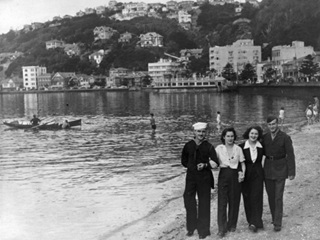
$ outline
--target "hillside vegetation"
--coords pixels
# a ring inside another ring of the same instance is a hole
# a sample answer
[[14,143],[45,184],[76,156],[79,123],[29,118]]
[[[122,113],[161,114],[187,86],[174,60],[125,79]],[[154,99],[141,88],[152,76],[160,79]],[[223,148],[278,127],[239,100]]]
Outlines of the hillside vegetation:
[[[320,0],[263,0],[258,9],[246,3],[240,16],[235,14],[235,5],[229,4],[215,6],[207,4],[200,6],[201,11],[197,20],[197,27],[187,31],[180,27],[176,20],[145,17],[135,18],[129,21],[115,21],[108,18],[115,12],[106,12],[103,19],[95,14],[61,20],[61,26],[49,27],[50,22],[43,28],[25,33],[21,31],[17,32],[11,31],[5,34],[0,35],[0,52],[23,52],[24,55],[13,60],[5,72],[7,77],[14,75],[21,75],[21,65],[33,65],[46,66],[49,72],[64,71],[91,74],[106,74],[111,67],[123,67],[135,70],[146,71],[148,62],[157,62],[163,56],[165,52],[178,56],[181,49],[200,48],[204,49],[201,64],[208,68],[208,50],[210,46],[231,44],[238,39],[254,39],[255,45],[266,46],[262,48],[263,60],[271,56],[271,47],[278,45],[288,45],[295,40],[304,41],[306,45],[312,45],[316,50],[320,50]],[[53,39],[63,40],[67,43],[78,43],[81,48],[81,56],[68,57],[62,49],[54,49],[46,50],[45,42]],[[164,48],[142,48],[138,46],[139,35],[148,32],[156,32],[164,37]],[[94,41],[93,30],[97,26],[108,26],[119,32],[107,41]],[[99,66],[89,60],[88,56],[99,49],[110,50]],[[127,31],[135,35],[129,44],[118,43],[118,35]],[[251,23],[234,21],[242,18],[247,18]]]

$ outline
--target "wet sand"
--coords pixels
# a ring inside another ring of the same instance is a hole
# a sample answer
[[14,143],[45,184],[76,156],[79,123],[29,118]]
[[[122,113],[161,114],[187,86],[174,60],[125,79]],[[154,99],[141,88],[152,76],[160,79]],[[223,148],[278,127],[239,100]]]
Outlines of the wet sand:
[[[266,192],[264,192],[264,208],[263,219],[265,228],[255,233],[250,232],[245,217],[244,210],[242,201],[241,201],[238,225],[236,232],[227,234],[223,239],[240,239],[267,239],[295,240],[308,239],[320,239],[320,230],[319,226],[320,218],[320,166],[319,162],[320,156],[319,150],[320,142],[320,123],[308,126],[295,126],[294,128],[285,130],[291,135],[295,149],[296,161],[296,178],[291,181],[287,180],[284,196],[284,208],[283,227],[280,232],[274,232],[267,200]],[[153,239],[164,240],[168,240],[172,239],[177,240],[188,239],[192,240],[199,239],[196,231],[193,237],[186,237],[185,222],[185,212],[182,195],[184,188],[185,173],[169,182],[168,189],[175,188],[179,193],[180,197],[174,198],[165,202],[161,205],[154,209],[151,209],[148,215],[117,230],[111,234],[99,236],[99,240],[108,239],[135,239],[148,240]],[[211,215],[211,235],[205,239],[216,239],[217,227],[217,199],[216,192],[212,190]],[[215,180],[219,171],[215,171]]]

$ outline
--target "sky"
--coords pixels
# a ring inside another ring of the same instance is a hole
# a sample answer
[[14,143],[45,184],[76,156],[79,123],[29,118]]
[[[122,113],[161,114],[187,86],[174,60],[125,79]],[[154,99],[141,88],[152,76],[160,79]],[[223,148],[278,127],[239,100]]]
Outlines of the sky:
[[[7,33],[10,29],[15,30],[19,30],[26,24],[30,24],[33,22],[45,22],[49,20],[52,20],[54,16],[58,16],[62,17],[67,14],[75,17],[77,11],[83,10],[88,7],[94,8],[100,6],[108,6],[109,0],[0,0],[0,34]],[[164,3],[169,0],[119,0],[116,2],[145,2],[152,3],[159,2]],[[179,3],[181,0],[178,0]]]

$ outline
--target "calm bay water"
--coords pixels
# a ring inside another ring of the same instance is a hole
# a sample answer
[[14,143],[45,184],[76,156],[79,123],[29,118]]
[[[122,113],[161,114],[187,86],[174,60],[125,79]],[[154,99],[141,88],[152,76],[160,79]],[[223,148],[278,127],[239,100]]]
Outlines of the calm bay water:
[[[191,125],[197,121],[212,122],[209,138],[215,145],[219,143],[219,136],[214,125],[217,110],[221,112],[222,122],[226,125],[234,125],[240,136],[246,127],[255,123],[263,125],[267,115],[271,113],[278,114],[280,107],[285,107],[286,129],[305,121],[304,109],[312,96],[304,95],[298,96],[246,95],[234,93],[199,92],[162,94],[145,92],[83,92],[81,93],[57,93],[0,95],[0,120],[5,121],[30,119],[33,114],[38,114],[44,121],[82,118],[83,122],[81,128],[57,131],[36,131],[10,130],[4,125],[0,125],[1,139],[0,172],[0,239],[47,240],[63,239],[72,240],[106,239],[115,232],[120,231],[122,227],[146,216],[165,201],[179,197],[184,187],[184,183],[177,187],[172,187],[171,182],[186,171],[180,166],[180,155],[183,144],[192,137]],[[151,134],[149,119],[149,112],[155,113],[157,130],[155,135]]]

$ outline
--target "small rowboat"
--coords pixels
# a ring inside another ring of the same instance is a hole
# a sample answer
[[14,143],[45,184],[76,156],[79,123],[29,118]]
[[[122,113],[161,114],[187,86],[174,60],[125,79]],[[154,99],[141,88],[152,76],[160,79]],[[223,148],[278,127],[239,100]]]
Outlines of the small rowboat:
[[[62,124],[58,123],[46,123],[34,126],[35,125],[29,124],[22,124],[17,121],[12,121],[14,122],[3,122],[3,124],[9,127],[19,129],[30,129],[49,130],[56,130],[63,129],[62,126]],[[66,128],[69,128],[82,125],[81,124],[81,119],[77,119],[79,120],[69,121],[69,127]]]

